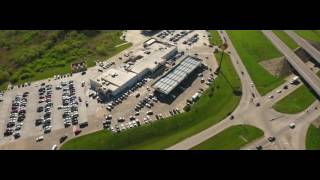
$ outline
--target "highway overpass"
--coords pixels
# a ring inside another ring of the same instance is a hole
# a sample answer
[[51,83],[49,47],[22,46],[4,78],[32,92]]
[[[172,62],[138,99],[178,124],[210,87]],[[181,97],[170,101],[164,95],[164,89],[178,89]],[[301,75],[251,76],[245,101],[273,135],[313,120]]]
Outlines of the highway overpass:
[[312,57],[320,64],[320,52],[314,47],[306,40],[302,38],[293,31],[291,30],[285,30],[285,31],[298,45],[302,48]]
[[320,80],[316,74],[310,70],[298,56],[284,43],[270,30],[266,30],[262,31],[270,40],[275,46],[286,58],[291,65],[314,91],[318,96],[319,98],[320,96]]

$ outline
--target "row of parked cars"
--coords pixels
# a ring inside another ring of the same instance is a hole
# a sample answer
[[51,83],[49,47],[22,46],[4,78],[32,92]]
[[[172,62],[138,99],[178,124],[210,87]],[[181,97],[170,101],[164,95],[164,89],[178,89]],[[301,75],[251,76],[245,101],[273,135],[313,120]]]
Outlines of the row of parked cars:
[[199,36],[200,35],[196,34],[194,35],[190,38],[187,40],[182,43],[184,44],[191,45],[195,43],[199,40]]
[[[116,100],[111,101],[107,104],[107,108],[105,108],[109,111],[113,111],[111,110],[114,109],[117,105],[122,103],[122,101],[127,99],[129,95],[133,93],[139,88],[143,86],[147,81],[147,79],[145,78],[143,79],[135,84],[135,85],[125,92],[120,96],[115,99]],[[140,94],[138,93],[136,97],[140,96]]]
[[169,41],[171,41],[175,43],[180,40],[180,39],[184,37],[193,31],[189,30],[189,31],[184,30],[186,31],[182,31],[179,33],[174,35],[173,37],[169,38]]
[[176,31],[174,30],[165,30],[161,32],[156,36],[160,38],[165,38],[166,37],[170,34],[172,34]]
[[39,98],[39,102],[40,106],[37,108],[37,112],[40,113],[44,112],[43,113],[43,116],[38,119],[35,120],[35,125],[37,126],[42,125],[42,129],[44,133],[50,133],[52,128],[51,124],[52,122],[52,109],[53,105],[52,100],[52,95],[53,91],[52,89],[52,85],[46,85],[43,83],[42,82],[41,86],[38,91]]
[[78,120],[79,116],[78,109],[78,100],[81,101],[82,101],[80,97],[77,98],[75,94],[75,88],[72,80],[71,80],[67,82],[61,82],[62,90],[62,106],[58,107],[58,108],[63,110],[63,114],[62,117],[64,122],[64,126],[67,127],[71,126],[72,125],[77,125],[79,121]]
[[110,126],[110,130],[114,133],[120,132],[125,130],[128,129],[140,126],[141,125],[139,121],[136,119],[137,120],[133,120],[125,123],[117,124],[114,126]]
[[59,75],[54,75],[54,80],[56,80],[64,78],[70,77],[73,75],[71,74],[67,73],[69,74]]
[[3,100],[4,93],[2,92],[0,92],[0,102],[4,101]]
[[20,131],[22,127],[24,121],[26,117],[26,108],[28,100],[27,99],[29,92],[26,92],[22,94],[24,95],[19,95],[15,96],[15,98],[12,102],[10,116],[9,120],[7,123],[7,127],[4,133],[4,136],[8,136],[12,135],[15,137],[13,138],[18,138],[21,136]]
[[135,107],[135,111],[138,112],[143,108],[146,107],[150,109],[155,105],[153,104],[158,102],[158,100],[156,96],[155,97],[153,93],[150,94],[138,102],[136,106]]

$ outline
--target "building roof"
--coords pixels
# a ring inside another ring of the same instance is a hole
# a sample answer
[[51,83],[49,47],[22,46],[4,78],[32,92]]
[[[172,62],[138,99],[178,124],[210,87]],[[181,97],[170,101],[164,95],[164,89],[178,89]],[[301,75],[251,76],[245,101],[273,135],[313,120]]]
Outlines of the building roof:
[[147,69],[154,71],[153,70],[158,67],[159,64],[165,63],[166,59],[164,57],[176,49],[177,48],[173,46],[171,47],[160,48],[156,50],[151,54],[147,56],[144,57],[136,62],[130,69],[130,71],[131,71],[138,74]]
[[174,89],[191,73],[198,67],[201,65],[201,62],[200,62],[194,58],[189,56],[186,57],[186,58],[182,60],[179,64],[172,69],[156,82],[154,83],[153,87],[159,91],[163,93],[168,94]]
[[113,91],[127,83],[129,81],[136,76],[136,74],[131,72],[126,71],[121,69],[112,69],[114,68],[110,69],[101,75],[96,79],[96,83],[97,82],[102,85],[102,88],[106,88],[106,90],[110,90]]

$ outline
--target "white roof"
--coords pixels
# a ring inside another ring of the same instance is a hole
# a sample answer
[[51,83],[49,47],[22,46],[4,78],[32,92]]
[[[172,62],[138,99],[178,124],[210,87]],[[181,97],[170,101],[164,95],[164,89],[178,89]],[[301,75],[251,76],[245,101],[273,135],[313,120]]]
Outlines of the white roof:
[[96,82],[97,82],[102,85],[102,89],[106,90],[110,90],[113,91],[122,86],[136,76],[136,74],[131,72],[126,71],[121,69],[112,69],[114,68],[110,69],[101,75],[96,78]]
[[177,48],[173,46],[171,47],[166,47],[160,50],[160,49],[157,50],[148,56],[146,56],[143,58],[137,61],[130,69],[130,71],[131,71],[138,74],[145,70],[146,69],[153,70],[158,67],[159,64],[165,63],[166,59],[162,58],[166,55],[176,49]]

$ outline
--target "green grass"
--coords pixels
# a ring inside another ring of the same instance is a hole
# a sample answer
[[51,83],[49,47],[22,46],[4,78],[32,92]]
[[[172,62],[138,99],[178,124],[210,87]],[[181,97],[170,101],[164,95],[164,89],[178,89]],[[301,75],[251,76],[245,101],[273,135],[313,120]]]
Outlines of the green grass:
[[295,30],[296,33],[300,36],[306,39],[307,40],[312,41],[316,43],[320,43],[320,30]]
[[[284,98],[277,102],[273,107],[275,110],[282,113],[293,114],[301,112],[306,109],[316,100],[316,96],[314,94],[311,89],[310,89],[305,85],[303,83],[303,85]],[[318,77],[320,77],[320,70],[317,74]]]
[[304,85],[303,85],[287,96],[276,103],[273,107],[275,110],[282,113],[293,114],[301,112],[310,106],[316,99],[316,98],[312,92],[310,92],[310,89]]
[[320,128],[318,128],[312,124],[311,124],[308,129],[306,137],[306,149],[309,150],[320,150]]
[[[154,122],[152,124],[128,130],[119,134],[114,135],[106,131],[100,131],[71,140],[62,146],[62,149],[164,149],[173,145],[188,137],[193,135],[217,123],[222,120],[238,106],[240,100],[239,91],[241,87],[240,81],[230,60],[228,55],[225,55],[222,64],[221,73],[215,81],[213,86],[208,90],[207,90],[197,103],[193,106],[189,112],[181,114],[177,116],[168,118],[164,120]],[[220,56],[220,53],[216,56]]]
[[216,30],[209,30],[211,37],[210,39],[209,37],[209,40],[210,44],[215,45],[219,47],[223,44],[223,42],[220,36],[219,35],[218,31]]
[[235,125],[237,126],[233,126],[226,129],[214,136],[198,145],[192,148],[194,150],[237,150],[244,146],[245,145],[263,136],[264,132],[260,129],[253,126],[247,125]]
[[294,50],[300,46],[292,39],[282,30],[273,30],[274,33],[287,45],[290,49]]
[[130,43],[122,46],[116,47],[116,45],[126,42],[120,39],[121,31],[91,30],[0,30],[0,87],[4,84],[10,82],[17,84],[51,77],[56,74],[65,74],[71,72],[70,64],[76,62],[84,60],[86,61],[89,67],[95,65],[94,61],[108,58],[131,46]]
[[284,81],[282,78],[273,76],[259,64],[257,64],[261,61],[283,56],[280,53],[273,45],[264,35],[261,31],[255,30],[228,30],[227,32],[231,39],[245,66],[256,86],[260,94],[264,95],[270,91],[281,85]]

